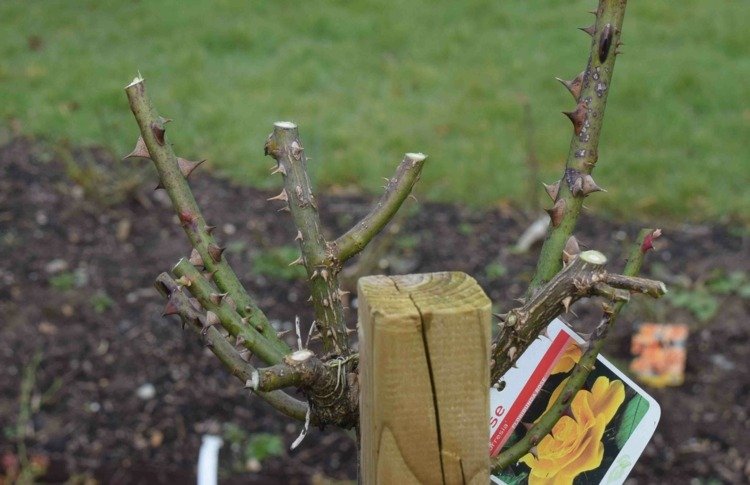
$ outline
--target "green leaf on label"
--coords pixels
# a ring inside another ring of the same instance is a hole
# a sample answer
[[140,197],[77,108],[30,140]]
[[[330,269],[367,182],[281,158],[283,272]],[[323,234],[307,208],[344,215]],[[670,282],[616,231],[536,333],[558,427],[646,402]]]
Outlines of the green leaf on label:
[[505,472],[500,474],[496,475],[496,477],[506,484],[509,485],[519,485],[527,483],[528,476],[527,472],[517,474],[510,472]]
[[616,444],[621,450],[648,410],[650,404],[640,395],[635,395],[628,403],[624,411],[620,421],[620,425],[615,438]]

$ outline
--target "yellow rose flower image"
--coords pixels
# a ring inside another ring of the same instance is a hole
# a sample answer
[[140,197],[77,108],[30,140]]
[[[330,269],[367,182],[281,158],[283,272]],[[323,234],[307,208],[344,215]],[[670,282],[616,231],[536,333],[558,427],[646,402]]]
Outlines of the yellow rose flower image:
[[556,363],[551,372],[551,374],[556,374],[570,371],[580,359],[582,355],[582,351],[580,346],[574,341],[570,341],[562,355]]
[[[590,390],[580,390],[573,399],[570,408],[570,415],[565,415],[556,423],[551,432],[541,440],[537,447],[536,457],[530,453],[521,458],[521,461],[531,468],[529,479],[529,485],[544,484],[552,484],[556,485],[571,484],[578,474],[597,468],[602,462],[604,451],[602,439],[606,426],[614,416],[625,398],[625,389],[621,380],[610,381],[607,377],[599,376]],[[553,404],[567,382],[566,378],[551,395],[548,408]]]

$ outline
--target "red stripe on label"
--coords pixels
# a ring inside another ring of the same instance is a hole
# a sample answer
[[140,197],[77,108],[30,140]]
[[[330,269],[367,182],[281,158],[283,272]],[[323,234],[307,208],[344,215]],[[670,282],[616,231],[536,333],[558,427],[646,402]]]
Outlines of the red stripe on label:
[[560,331],[543,357],[509,410],[491,438],[490,443],[490,453],[493,457],[500,451],[512,432],[515,428],[546,380],[553,367],[564,351],[568,342],[572,339],[566,332]]

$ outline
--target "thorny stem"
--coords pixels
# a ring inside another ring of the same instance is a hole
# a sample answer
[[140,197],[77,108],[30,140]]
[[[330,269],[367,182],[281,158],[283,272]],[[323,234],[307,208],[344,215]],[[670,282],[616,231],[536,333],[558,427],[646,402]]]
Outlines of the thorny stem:
[[491,383],[497,382],[538,335],[557,315],[567,311],[574,302],[581,298],[596,295],[607,294],[616,295],[616,289],[620,289],[647,294],[657,298],[667,292],[664,284],[657,281],[623,275],[614,275],[603,269],[607,259],[598,251],[586,251],[574,257],[568,265],[528,299],[524,305],[509,312],[500,324],[501,329],[492,346],[492,354]]
[[232,336],[241,338],[245,346],[266,363],[273,364],[281,362],[283,358],[283,354],[275,348],[270,346],[260,333],[250,325],[242,321],[242,317],[233,306],[231,300],[218,293],[204,276],[190,263],[182,258],[173,269],[173,273],[179,278],[184,278],[188,283],[186,287],[204,309],[217,315],[221,324]]
[[324,376],[334,379],[335,373],[330,373],[323,362],[318,358],[310,350],[302,349],[285,357],[284,362],[270,367],[258,369],[248,383],[249,387],[266,391],[288,387],[295,387],[310,388],[314,386],[316,380]]
[[[207,346],[219,359],[232,374],[245,384],[258,371],[250,364],[243,359],[241,355],[214,326],[207,325],[205,316],[198,313],[180,287],[167,273],[162,273],[157,278],[155,286],[161,295],[168,298],[173,311],[179,315],[185,325],[194,330],[197,334],[202,335]],[[273,407],[282,413],[299,421],[304,421],[308,406],[304,403],[279,390],[275,390],[268,392],[256,389],[250,389],[256,394],[266,401]]]
[[327,256],[327,243],[323,234],[317,205],[310,182],[307,170],[307,160],[299,135],[297,126],[290,122],[277,122],[265,145],[265,153],[272,156],[278,163],[274,171],[282,174],[284,181],[284,189],[275,199],[283,203],[282,210],[288,210],[298,231],[298,236],[301,252],[300,258],[292,264],[303,264],[307,272],[317,327],[320,333],[325,353],[347,356],[350,352],[337,273],[339,268],[334,266]]
[[[614,305],[605,305],[604,314],[592,336],[587,349],[568,378],[566,383],[554,404],[549,409],[527,432],[524,437],[493,459],[492,464],[493,473],[499,472],[516,462],[536,446],[544,437],[550,433],[555,425],[568,408],[576,394],[583,386],[589,374],[595,365],[597,357],[603,346],[608,331],[614,324],[626,301],[613,301]],[[636,244],[633,248],[623,271],[624,276],[634,278],[640,271],[644,258],[645,253],[648,249],[644,250],[642,242],[655,232],[650,229],[643,229],[640,233]]]
[[528,294],[550,280],[562,267],[561,254],[566,242],[572,233],[581,210],[584,197],[590,193],[599,190],[590,175],[598,159],[598,148],[605,108],[619,46],[622,26],[627,0],[600,0],[596,15],[596,21],[590,28],[582,29],[593,37],[587,66],[581,77],[565,83],[578,104],[575,110],[567,114],[573,123],[574,128],[564,173],[558,184],[552,186],[553,206],[549,211],[551,220],[547,235],[538,260],[536,271],[529,287]]
[[222,254],[222,250],[211,234],[212,228],[208,226],[189,187],[186,176],[196,164],[177,157],[166,136],[165,125],[169,120],[159,116],[146,93],[145,81],[139,75],[125,89],[131,109],[140,128],[141,136],[132,155],[152,159],[159,174],[160,186],[166,189],[184,230],[208,271],[215,272],[214,279],[221,291],[228,293],[238,306],[238,310],[244,317],[248,317],[252,327],[258,329],[270,346],[284,354],[290,352],[289,347],[280,339],[264,314],[244,289],[238,278]]
[[333,259],[340,263],[344,262],[361,251],[385,226],[394,216],[410,193],[414,185],[418,181],[422,168],[427,157],[420,153],[407,153],[398,167],[394,176],[389,179],[385,187],[385,192],[367,215],[347,232],[330,244],[330,251]]

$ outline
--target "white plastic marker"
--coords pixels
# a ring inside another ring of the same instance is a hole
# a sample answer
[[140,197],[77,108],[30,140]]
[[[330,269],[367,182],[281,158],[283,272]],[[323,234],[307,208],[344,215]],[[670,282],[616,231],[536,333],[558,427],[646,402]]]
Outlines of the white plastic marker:
[[221,437],[213,435],[204,435],[199,453],[197,476],[197,485],[217,485],[218,481],[218,461],[219,449],[223,446],[223,441]]

